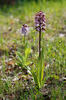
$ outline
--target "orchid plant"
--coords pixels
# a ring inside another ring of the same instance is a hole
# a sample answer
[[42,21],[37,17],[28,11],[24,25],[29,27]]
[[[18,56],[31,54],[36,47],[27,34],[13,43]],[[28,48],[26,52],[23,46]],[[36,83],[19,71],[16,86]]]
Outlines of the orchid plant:
[[42,87],[45,81],[44,72],[44,67],[45,69],[44,62],[44,50],[41,46],[41,35],[43,34],[41,34],[43,30],[44,33],[45,29],[45,14],[41,11],[39,12],[35,15],[35,28],[37,32],[38,30],[39,34],[39,59],[37,59],[37,61],[34,65],[31,71],[32,73],[32,75],[34,79],[34,81],[38,89]]
[[35,17],[35,27],[36,31],[40,32],[39,33],[39,59],[41,56],[41,32],[44,31],[45,31],[45,14],[41,11],[37,13]]
[[19,52],[17,52],[17,60],[18,58],[17,64],[22,67],[24,68],[28,67],[26,66],[30,64],[29,60],[27,63],[28,56],[29,56],[31,52],[31,48],[29,47],[27,42],[26,41],[26,36],[28,33],[29,28],[27,24],[23,24],[22,29],[21,27],[21,32],[24,36],[24,56],[21,56],[23,55]]
[[21,33],[24,34],[24,44],[25,42],[25,38],[28,33],[28,31],[29,29],[27,24],[23,24],[22,28]]

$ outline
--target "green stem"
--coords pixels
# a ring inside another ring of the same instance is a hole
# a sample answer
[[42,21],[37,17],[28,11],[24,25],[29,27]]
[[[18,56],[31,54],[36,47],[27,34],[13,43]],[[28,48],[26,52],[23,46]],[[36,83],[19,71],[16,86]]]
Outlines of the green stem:
[[25,44],[25,33],[24,35],[24,46]]
[[41,56],[41,29],[40,27],[39,36],[39,59]]

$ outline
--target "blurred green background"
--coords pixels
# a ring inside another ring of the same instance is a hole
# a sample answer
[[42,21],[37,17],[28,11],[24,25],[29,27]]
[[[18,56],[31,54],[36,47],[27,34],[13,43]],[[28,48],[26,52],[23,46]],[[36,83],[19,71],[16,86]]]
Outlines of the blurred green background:
[[[29,46],[32,50],[31,54],[27,60],[29,62],[35,62],[37,58],[38,52],[38,34],[34,34],[36,33],[34,26],[35,24],[34,22],[36,13],[41,10],[42,11],[46,14],[46,29],[45,34],[42,34],[43,38],[42,39],[42,46],[44,49],[44,57],[45,55],[44,61],[46,66],[45,73],[46,74],[45,76],[46,80],[48,77],[53,77],[53,83],[51,88],[51,84],[48,90],[51,90],[51,100],[65,100],[66,94],[63,78],[65,78],[66,74],[65,70],[66,64],[66,25],[66,0],[0,0],[0,70],[2,70],[0,73],[1,77],[0,80],[0,94],[2,94],[1,98],[2,97],[5,97],[5,94],[3,93],[7,93],[9,95],[14,93],[15,97],[16,97],[16,91],[22,91],[22,85],[23,83],[25,88],[25,84],[21,81],[15,81],[15,86],[13,90],[11,83],[14,78],[14,77],[18,75],[18,67],[19,68],[21,63],[19,61],[19,65],[17,66],[16,67],[17,69],[10,71],[10,75],[8,70],[7,73],[6,75],[5,69],[7,70],[10,66],[8,65],[9,63],[10,58],[11,60],[11,64],[11,68],[15,68],[16,63],[17,62],[16,59],[15,55],[18,50],[22,55],[24,60],[24,49],[23,36],[21,36],[20,31],[22,25],[26,23],[30,28],[30,32],[26,38],[26,42],[28,43],[28,48]],[[24,99],[25,97],[25,95],[28,97],[26,93],[22,93],[17,97],[22,97],[23,99],[18,99],[19,100],[30,100],[28,99]],[[2,78],[3,80],[4,76],[7,81],[4,83],[1,79]],[[60,82],[59,80],[62,80],[61,85],[58,83]],[[27,75],[25,75],[25,79],[27,80]],[[24,77],[24,73],[22,70],[22,74]],[[19,72],[21,72],[21,69],[19,69]],[[30,87],[29,84],[26,86]],[[32,97],[32,95],[34,94],[30,93]],[[7,78],[10,77],[10,80]],[[25,81],[26,84],[28,82],[26,81]],[[10,100],[14,100],[12,99],[7,99]],[[45,100],[43,99],[38,99],[41,100]],[[49,82],[51,81],[47,81],[47,83]],[[7,62],[7,63],[4,62],[8,61]],[[4,100],[2,99],[0,99],[0,100]],[[54,83],[54,88],[53,86]],[[1,73],[2,71],[2,75]],[[12,71],[12,75],[11,73]],[[36,100],[38,100],[37,98]],[[25,63],[24,64],[25,66]],[[22,66],[21,67],[22,69]],[[59,76],[59,79],[58,78]],[[48,85],[47,86],[48,88]]]
[[45,1],[56,1],[54,2],[59,1],[64,1],[62,0],[0,0],[0,4],[4,5],[5,3],[6,5],[18,3],[28,2],[32,1],[30,2],[36,1],[34,2],[38,2],[42,1],[40,2]]

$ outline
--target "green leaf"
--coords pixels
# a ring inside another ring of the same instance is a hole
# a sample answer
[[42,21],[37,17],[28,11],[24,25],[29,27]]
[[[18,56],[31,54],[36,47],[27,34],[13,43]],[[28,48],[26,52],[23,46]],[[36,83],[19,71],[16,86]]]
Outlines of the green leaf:
[[25,51],[25,56],[27,59],[28,56],[31,52],[31,48],[26,48]]

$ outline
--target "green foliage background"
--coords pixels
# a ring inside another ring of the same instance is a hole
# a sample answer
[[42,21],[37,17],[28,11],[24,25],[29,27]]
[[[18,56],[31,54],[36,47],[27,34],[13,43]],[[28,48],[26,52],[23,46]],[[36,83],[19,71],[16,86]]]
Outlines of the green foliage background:
[[3,4],[1,5],[5,4],[9,5],[10,4],[14,4],[20,2],[20,3],[23,2],[29,2],[32,1],[30,2],[36,1],[34,2],[38,2],[42,1],[40,2],[45,1],[60,1],[60,2],[65,0],[0,0],[0,5]]

